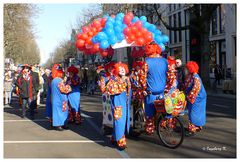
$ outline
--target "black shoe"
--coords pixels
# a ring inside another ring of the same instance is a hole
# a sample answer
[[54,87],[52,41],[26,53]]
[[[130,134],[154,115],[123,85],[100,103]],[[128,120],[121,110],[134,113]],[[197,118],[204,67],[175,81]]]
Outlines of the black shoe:
[[25,119],[25,115],[22,115],[21,118],[24,119]]
[[196,135],[197,134],[189,131],[186,131],[185,134],[186,137],[192,137]]
[[55,129],[58,131],[63,131],[65,130],[61,127],[56,127]]
[[63,129],[68,130],[69,130],[69,127],[67,126],[62,126]]
[[124,146],[119,147],[121,146],[117,146],[117,149],[121,151],[125,150],[127,147],[126,145]]

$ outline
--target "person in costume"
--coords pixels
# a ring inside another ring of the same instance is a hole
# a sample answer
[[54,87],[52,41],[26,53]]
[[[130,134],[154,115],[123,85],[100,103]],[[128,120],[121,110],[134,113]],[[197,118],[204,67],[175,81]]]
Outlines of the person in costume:
[[52,110],[51,95],[51,83],[53,78],[52,77],[52,73],[50,73],[48,77],[48,86],[47,90],[46,103],[46,115],[49,120],[49,121],[52,127]]
[[72,90],[70,85],[66,85],[63,79],[63,73],[62,66],[59,64],[54,64],[53,68],[52,69],[52,75],[53,79],[51,83],[51,92],[52,96],[51,100],[52,106],[52,115],[53,125],[56,129],[57,130],[61,131],[67,128],[66,126],[67,122],[68,112],[68,101],[67,94],[71,92]]
[[111,138],[112,143],[117,145],[118,149],[124,149],[126,148],[126,144],[125,131],[129,132],[130,124],[130,113],[131,93],[131,86],[130,79],[126,75],[129,71],[127,65],[123,63],[116,63],[114,66],[113,75],[109,80],[105,87],[104,88],[104,92],[109,95],[111,96],[111,107],[114,119],[113,126],[112,140]]
[[69,106],[69,116],[68,121],[70,122],[74,122],[75,120],[75,124],[80,124],[81,120],[80,113],[80,79],[77,74],[78,74],[79,71],[78,70],[75,66],[70,66],[67,70],[69,74],[69,76],[67,80],[67,84],[71,86],[72,90],[68,95]]
[[174,89],[178,88],[178,76],[176,68],[177,68],[177,63],[174,57],[173,56],[169,56],[167,60],[168,62],[167,80],[166,86],[165,89],[165,94],[169,93],[169,92],[171,93]]
[[157,44],[153,43],[152,44],[146,45],[145,48],[145,53],[147,58],[145,60],[147,64],[146,72],[147,74],[144,80],[146,80],[147,85],[145,91],[143,92],[145,96],[145,113],[146,119],[145,130],[149,135],[153,134],[155,127],[154,122],[154,118],[156,111],[154,105],[154,101],[158,98],[162,99],[164,95],[164,91],[166,84],[166,78],[168,67],[168,63],[166,59],[160,56],[161,52],[161,49]]
[[133,65],[132,68],[131,79],[133,94],[133,100],[139,101],[144,99],[143,90],[147,89],[146,88],[146,80],[143,78],[146,78],[147,73],[147,65],[145,61],[144,60],[144,50],[142,49],[136,50],[135,46],[133,49],[132,56],[134,59]]
[[207,95],[201,79],[198,74],[198,72],[199,68],[197,63],[193,61],[190,61],[186,64],[185,69],[185,74],[186,78],[184,83],[184,87],[187,100],[187,105],[189,118],[189,122],[187,136],[189,135],[189,136],[194,134],[197,132],[199,132],[206,123],[206,103]]

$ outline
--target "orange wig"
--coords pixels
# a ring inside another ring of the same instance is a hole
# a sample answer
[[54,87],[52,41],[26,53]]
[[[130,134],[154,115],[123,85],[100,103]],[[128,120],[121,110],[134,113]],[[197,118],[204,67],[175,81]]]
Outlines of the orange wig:
[[52,78],[58,78],[56,77],[62,78],[63,76],[63,72],[62,68],[60,64],[54,64],[54,66],[52,68]]
[[198,73],[199,68],[198,64],[194,61],[189,61],[186,65],[186,67],[191,74],[196,73]]
[[115,76],[119,75],[119,68],[122,67],[125,69],[127,75],[129,72],[129,70],[127,64],[123,63],[119,62],[121,63],[116,63],[114,66],[114,71],[113,72]]
[[149,56],[157,54],[161,54],[161,48],[156,44],[150,44],[145,46],[145,50],[146,56]]

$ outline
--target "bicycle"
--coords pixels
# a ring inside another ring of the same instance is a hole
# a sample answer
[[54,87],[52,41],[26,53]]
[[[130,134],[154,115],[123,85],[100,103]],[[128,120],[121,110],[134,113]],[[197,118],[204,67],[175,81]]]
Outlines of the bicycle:
[[[164,99],[162,98],[158,98],[158,99],[154,101],[154,106],[156,110],[155,120],[157,133],[160,140],[166,147],[174,149],[180,146],[184,140],[184,136],[185,132],[184,127],[182,123],[179,119],[178,116],[183,115],[187,111],[184,111],[177,116],[173,116],[166,113],[164,105]],[[137,109],[134,114],[134,120],[133,127],[135,136],[139,136],[143,132],[145,132],[145,123],[146,119],[144,114],[144,102],[141,102],[141,106],[137,108]]]

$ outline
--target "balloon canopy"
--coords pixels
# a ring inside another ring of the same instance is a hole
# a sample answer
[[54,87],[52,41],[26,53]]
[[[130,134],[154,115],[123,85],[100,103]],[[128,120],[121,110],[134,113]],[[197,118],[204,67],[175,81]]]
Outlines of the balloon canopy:
[[119,48],[129,46],[145,46],[153,42],[159,45],[162,51],[166,50],[165,49],[165,44],[169,41],[169,37],[167,35],[163,35],[162,33],[155,25],[148,22],[146,16],[137,17],[131,12],[126,14],[122,13],[118,13],[117,15],[113,15],[109,16],[107,15],[102,18],[96,19],[88,25],[83,27],[81,31],[76,37],[76,46],[79,50],[84,52],[84,54],[93,54],[100,53],[104,57],[108,55],[113,53],[111,48]]

